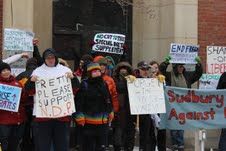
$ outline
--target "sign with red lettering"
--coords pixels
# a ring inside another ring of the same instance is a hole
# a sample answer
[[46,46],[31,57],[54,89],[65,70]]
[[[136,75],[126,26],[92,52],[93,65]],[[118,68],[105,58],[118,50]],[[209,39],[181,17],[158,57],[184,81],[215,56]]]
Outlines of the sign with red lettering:
[[226,94],[226,90],[207,90],[193,89],[189,89],[173,87],[168,87],[168,85],[165,89],[166,105],[166,114],[161,117],[162,119],[160,126],[163,128],[179,130],[194,129],[198,129],[202,128],[207,129],[211,129],[226,128],[226,107],[225,102]]
[[206,61],[207,63],[206,70],[208,74],[221,74],[225,72],[226,70],[226,47],[220,46],[207,46],[207,61]]
[[130,110],[131,114],[135,115],[144,114],[150,114],[161,113],[165,113],[165,100],[164,96],[163,83],[159,82],[158,79],[154,78],[138,78],[133,82],[127,82],[129,97],[130,106]]
[[75,112],[74,98],[72,89],[71,80],[65,76],[59,76],[61,77],[51,78],[42,78],[35,82],[36,89],[35,102],[35,113],[36,117],[49,118],[55,118],[69,116],[73,113]]

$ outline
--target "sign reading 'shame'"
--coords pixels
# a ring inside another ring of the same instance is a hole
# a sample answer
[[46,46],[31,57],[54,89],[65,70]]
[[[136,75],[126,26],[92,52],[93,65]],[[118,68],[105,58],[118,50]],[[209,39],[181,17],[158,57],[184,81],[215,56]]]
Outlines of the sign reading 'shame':
[[55,118],[61,117],[68,116],[75,112],[74,98],[72,89],[71,80],[65,76],[59,76],[61,77],[51,78],[43,78],[39,79],[36,83],[36,93],[35,97],[36,103],[35,102],[36,113],[36,117]]

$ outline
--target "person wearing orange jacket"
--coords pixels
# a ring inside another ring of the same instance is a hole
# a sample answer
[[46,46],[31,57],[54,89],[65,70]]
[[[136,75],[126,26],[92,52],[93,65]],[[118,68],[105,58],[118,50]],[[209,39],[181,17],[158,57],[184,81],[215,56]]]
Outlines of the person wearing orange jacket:
[[[25,106],[26,104],[26,99],[24,91],[22,91],[18,112],[7,111],[5,110],[0,109],[0,144],[1,142],[2,151],[16,151],[18,147],[19,143],[23,136],[24,129],[26,118]],[[0,63],[0,84],[1,84],[22,88],[22,85],[16,80],[14,76],[11,75],[11,70],[10,66],[6,63]],[[10,94],[6,94],[9,96],[4,98],[3,99],[3,95],[1,95],[0,105],[3,106],[7,101]],[[8,108],[15,108],[15,107],[11,101],[7,105]]]

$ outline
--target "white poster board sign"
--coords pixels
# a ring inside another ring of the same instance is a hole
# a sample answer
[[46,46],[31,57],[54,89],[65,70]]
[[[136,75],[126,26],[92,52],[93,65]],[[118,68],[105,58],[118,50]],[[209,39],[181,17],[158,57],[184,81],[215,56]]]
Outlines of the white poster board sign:
[[130,108],[131,114],[135,115],[146,114],[164,113],[166,112],[165,103],[164,92],[163,87],[163,83],[161,83],[155,78],[137,78],[134,82],[130,83],[131,82],[127,82],[129,96]]
[[65,76],[59,76],[61,77],[51,78],[42,78],[35,82],[36,90],[35,101],[36,101],[35,105],[36,111],[35,109],[36,117],[47,118],[55,118],[69,116],[73,113],[75,112],[74,98],[72,89],[71,80]]
[[221,74],[226,71],[226,47],[220,46],[207,46],[207,62],[206,60],[207,64],[207,65],[206,69],[207,73],[212,74]]
[[183,44],[171,43],[170,50],[170,55],[172,59],[171,58],[170,63],[174,63],[191,64],[196,64],[195,58],[199,55],[198,54],[199,46],[197,45],[191,45]]
[[4,50],[9,50],[14,51],[18,50],[25,51],[33,51],[33,45],[34,33],[27,31],[18,29],[14,29],[6,28],[4,30]]
[[92,48],[93,51],[101,52],[105,53],[122,54],[123,54],[123,46],[125,42],[125,35],[120,34],[106,33],[99,33],[95,35],[94,40],[95,43]]
[[216,89],[221,75],[219,74],[203,74],[199,80],[199,89]]

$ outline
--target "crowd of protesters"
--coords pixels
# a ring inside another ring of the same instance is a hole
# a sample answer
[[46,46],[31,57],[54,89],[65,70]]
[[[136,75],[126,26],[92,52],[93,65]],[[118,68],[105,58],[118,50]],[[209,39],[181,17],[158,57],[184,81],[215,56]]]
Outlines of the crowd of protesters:
[[[195,71],[186,71],[183,64],[172,64],[172,71],[166,71],[170,60],[170,56],[166,57],[164,61],[160,64],[156,61],[140,61],[135,70],[127,60],[121,59],[116,63],[112,57],[92,54],[86,54],[81,57],[79,67],[72,72],[67,62],[59,58],[55,50],[50,48],[45,50],[40,56],[36,41],[34,43],[34,49],[33,58],[28,59],[26,65],[26,70],[16,77],[12,75],[10,65],[8,65],[22,57],[29,57],[26,53],[20,54],[7,59],[0,62],[0,84],[3,84],[22,88],[22,93],[18,112],[13,112],[0,110],[0,141],[2,151],[69,151],[70,145],[70,136],[74,135],[75,141],[75,149],[79,151],[104,151],[108,150],[121,151],[133,151],[135,145],[136,131],[139,128],[139,151],[155,151],[157,147],[159,151],[165,151],[167,147],[166,144],[166,129],[159,129],[160,114],[144,115],[131,115],[130,111],[127,81],[133,81],[137,78],[155,78],[169,86],[187,88],[191,88],[191,85],[199,80],[203,72],[199,56],[196,59]],[[72,116],[67,116],[59,118],[36,118],[36,113],[33,107],[36,102],[34,99],[35,92],[35,83],[39,77],[54,77],[64,75],[71,79],[75,103],[76,111]],[[184,151],[184,130],[170,130],[171,144],[172,150]],[[225,150],[224,142],[226,135],[226,130],[223,128],[219,146],[221,150]],[[226,87],[225,74],[223,74],[218,85],[218,89],[223,89]],[[74,133],[70,135],[70,127],[72,124],[76,127]]]

